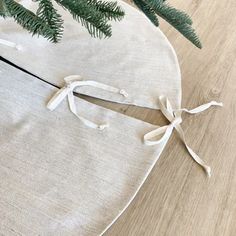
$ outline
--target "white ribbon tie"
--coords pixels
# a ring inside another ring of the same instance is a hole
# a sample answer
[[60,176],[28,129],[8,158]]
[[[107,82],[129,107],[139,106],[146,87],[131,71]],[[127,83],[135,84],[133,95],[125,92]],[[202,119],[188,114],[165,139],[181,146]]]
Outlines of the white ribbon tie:
[[71,75],[63,79],[66,81],[66,85],[57,92],[54,95],[50,100],[47,105],[47,108],[52,111],[53,110],[61,103],[66,96],[68,97],[69,109],[70,107],[71,112],[87,126],[91,128],[102,130],[110,125],[106,124],[101,124],[99,125],[77,114],[77,112],[74,97],[73,92],[76,87],[86,86],[90,86],[105,90],[106,91],[120,94],[125,97],[129,96],[128,95],[123,89],[120,89],[107,85],[95,81],[87,80],[82,80],[82,77],[77,75]]
[[[176,129],[176,130],[189,153],[194,160],[196,162],[203,168],[209,177],[211,176],[211,168],[207,165],[205,163],[191,148],[187,145],[185,136],[183,130],[180,125],[182,122],[181,114],[184,112],[191,114],[195,114],[204,111],[212,106],[223,106],[223,104],[215,101],[212,101],[208,103],[191,110],[185,109],[173,110],[173,109],[169,101],[166,97],[160,95],[159,100],[160,110],[162,111],[163,115],[167,118],[170,123],[170,124],[162,127],[158,127],[158,128],[144,135],[144,143],[147,145],[156,145],[168,140],[170,137],[174,129]],[[161,135],[163,135],[159,139],[157,138]]]
[[18,50],[21,50],[23,48],[21,46],[13,42],[7,40],[1,39],[0,40],[0,44],[10,47],[14,48]]

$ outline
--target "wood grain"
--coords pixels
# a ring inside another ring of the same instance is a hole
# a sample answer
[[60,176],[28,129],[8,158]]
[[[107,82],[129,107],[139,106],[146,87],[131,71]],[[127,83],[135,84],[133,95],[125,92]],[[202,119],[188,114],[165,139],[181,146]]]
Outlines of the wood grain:
[[[216,100],[224,102],[224,107],[211,109],[203,114],[194,116],[184,116],[183,126],[190,146],[205,160],[210,164],[213,170],[213,175],[211,179],[207,179],[203,171],[191,159],[176,135],[171,138],[158,163],[139,193],[128,209],[110,229],[105,235],[146,236],[152,235],[185,236],[236,236],[236,230],[236,29],[236,0],[211,1],[197,0],[188,0],[182,1],[172,0],[171,4],[190,13],[194,21],[194,25],[198,32],[203,44],[203,50],[197,49],[172,28],[162,21],[160,26],[175,48],[178,56],[182,72],[183,84],[183,106],[190,108],[211,100]],[[165,120],[157,111],[110,103],[89,99],[98,104],[154,124],[164,124]]]

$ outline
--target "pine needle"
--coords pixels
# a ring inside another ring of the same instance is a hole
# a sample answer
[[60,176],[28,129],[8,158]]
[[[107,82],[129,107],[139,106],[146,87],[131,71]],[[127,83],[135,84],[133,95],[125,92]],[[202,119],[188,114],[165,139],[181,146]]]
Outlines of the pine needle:
[[142,10],[151,21],[156,25],[156,20],[155,22],[154,14],[159,16],[165,20],[170,24],[198,48],[202,48],[202,46],[200,41],[195,31],[192,27],[192,21],[190,16],[184,12],[177,9],[176,9],[168,4],[167,1],[163,0],[134,0],[134,2],[137,6],[138,8]]
[[159,22],[156,14],[152,7],[151,7],[144,2],[146,1],[140,0],[133,0],[136,5],[148,18],[155,26],[159,26]]
[[[51,41],[56,43],[61,39],[63,32],[63,20],[54,7],[52,0],[33,0],[38,2],[38,9],[36,14],[25,8],[19,3],[14,0],[0,0],[0,17],[13,17],[17,23],[34,35],[41,35]],[[121,20],[124,16],[124,12],[120,6],[118,6],[116,2],[105,1],[101,0],[53,0],[66,10],[70,12],[74,19],[86,27],[91,36],[100,38],[105,37],[110,37],[112,34],[112,30],[109,21]],[[136,5],[149,19],[155,26],[159,25],[158,15],[165,20],[196,46],[200,49],[202,47],[201,43],[192,26],[192,21],[189,15],[169,5],[166,0],[133,0]]]
[[53,36],[52,41],[56,43],[57,41],[58,43],[61,38],[63,33],[63,21],[61,17],[57,12],[57,11],[53,6],[52,2],[49,0],[37,0],[38,3],[39,1],[39,6],[36,15],[42,19],[52,30],[53,32]]

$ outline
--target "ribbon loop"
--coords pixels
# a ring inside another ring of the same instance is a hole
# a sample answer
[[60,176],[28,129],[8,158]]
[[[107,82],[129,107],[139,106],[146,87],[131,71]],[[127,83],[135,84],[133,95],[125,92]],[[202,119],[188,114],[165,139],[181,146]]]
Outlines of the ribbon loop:
[[[144,143],[147,145],[156,145],[168,140],[170,137],[174,129],[176,130],[185,146],[188,152],[195,162],[197,162],[205,171],[210,178],[211,174],[211,168],[207,165],[205,163],[191,148],[187,145],[185,135],[180,125],[182,122],[181,114],[184,112],[191,114],[194,114],[199,113],[206,110],[212,106],[223,106],[223,104],[215,101],[212,101],[208,103],[202,105],[194,109],[190,110],[186,109],[186,108],[175,110],[173,110],[173,109],[170,102],[166,97],[160,95],[159,99],[159,103],[160,109],[165,117],[167,118],[170,123],[170,124],[162,127],[158,127],[158,128],[149,132],[144,135]],[[159,139],[157,138],[160,137]]]
[[68,97],[68,101],[69,107],[72,113],[88,127],[97,129],[102,130],[109,126],[108,124],[97,124],[77,114],[77,112],[73,92],[76,87],[87,86],[91,86],[97,88],[102,89],[106,91],[120,94],[127,98],[128,94],[122,89],[121,90],[117,88],[107,85],[94,81],[90,81],[82,80],[82,77],[78,75],[71,75],[64,78],[65,82],[65,86],[57,91],[50,100],[47,105],[47,108],[52,111],[57,108],[58,105],[63,101],[65,97]]
[[[165,140],[169,139],[170,136],[174,127],[175,126],[169,125],[161,127],[160,127],[152,131],[151,131],[144,135],[144,143],[149,146],[156,145],[161,143]],[[157,138],[161,135],[162,135],[159,139],[153,140],[153,138]]]

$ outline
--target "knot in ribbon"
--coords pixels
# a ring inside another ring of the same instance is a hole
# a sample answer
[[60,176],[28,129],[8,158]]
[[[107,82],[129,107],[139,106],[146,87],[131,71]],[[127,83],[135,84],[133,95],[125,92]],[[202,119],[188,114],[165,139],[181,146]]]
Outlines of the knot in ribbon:
[[64,78],[65,82],[65,86],[58,90],[50,100],[47,105],[47,108],[52,111],[61,103],[66,96],[68,97],[69,109],[70,107],[71,112],[87,126],[91,128],[102,130],[109,126],[108,124],[97,124],[77,114],[77,112],[73,92],[76,87],[89,86],[105,90],[106,91],[120,94],[125,97],[129,96],[128,95],[122,88],[120,91],[120,89],[91,80],[82,80],[82,77],[78,75],[71,75]]
[[[191,110],[185,109],[173,110],[171,104],[167,98],[163,96],[159,96],[159,103],[160,109],[165,117],[167,118],[170,123],[169,125],[166,125],[158,128],[152,131],[151,131],[144,135],[144,143],[147,145],[157,145],[164,142],[168,141],[174,129],[176,130],[190,155],[194,160],[196,162],[203,168],[209,177],[211,176],[211,168],[207,165],[205,163],[191,148],[187,145],[185,136],[182,127],[179,125],[183,122],[182,121],[181,115],[183,111],[190,114],[194,114],[199,113],[211,107],[212,106],[223,106],[223,104],[215,101],[212,101],[208,103]],[[160,137],[159,139],[157,138]]]

